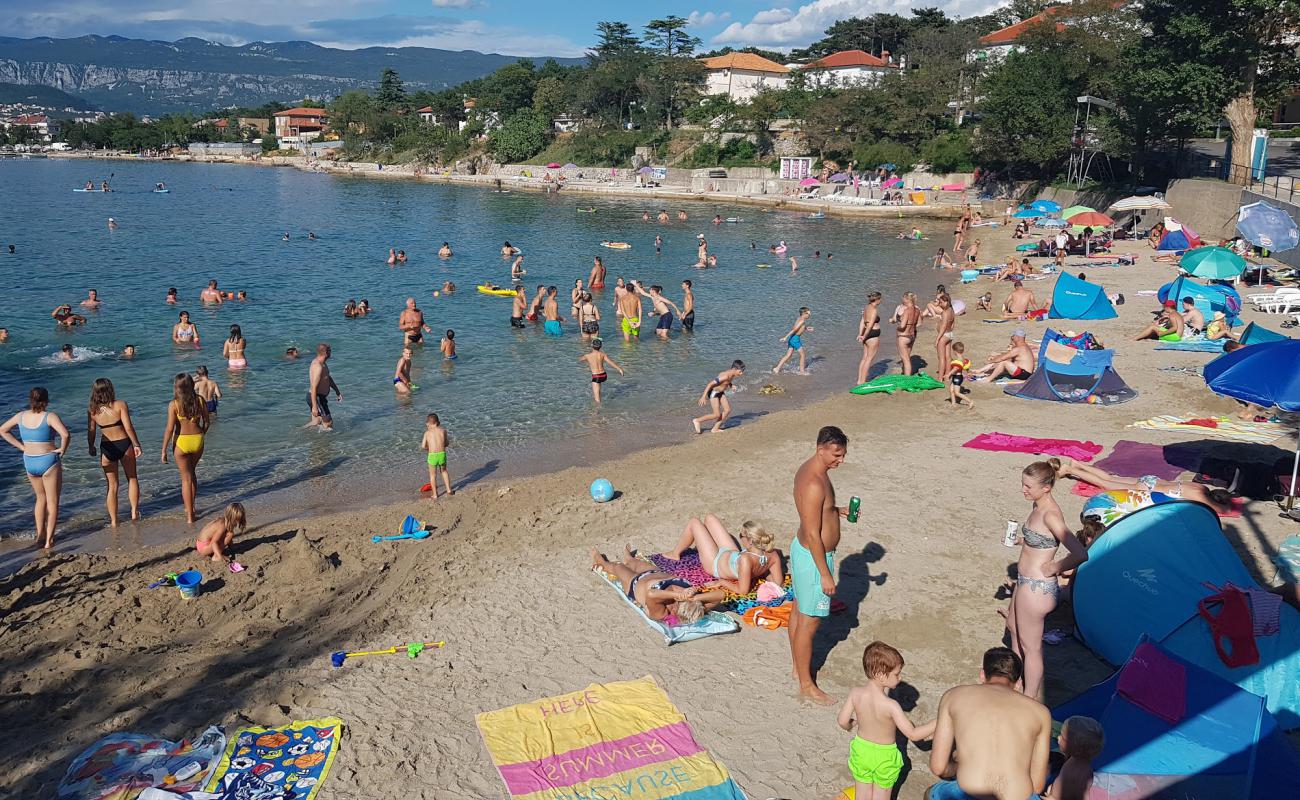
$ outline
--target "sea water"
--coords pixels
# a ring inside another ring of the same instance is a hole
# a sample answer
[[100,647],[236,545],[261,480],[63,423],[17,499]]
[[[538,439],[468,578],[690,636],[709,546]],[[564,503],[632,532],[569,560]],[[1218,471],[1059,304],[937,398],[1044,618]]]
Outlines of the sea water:
[[[883,290],[887,318],[905,288],[926,296],[940,279],[926,267],[946,225],[930,222],[938,241],[913,243],[895,237],[912,222],[809,219],[807,213],[717,203],[536,193],[314,174],[289,168],[131,161],[0,159],[0,323],[11,337],[0,349],[0,419],[23,409],[31,386],[44,386],[72,434],[62,495],[64,519],[89,531],[105,522],[102,470],[86,448],[86,409],[92,380],[107,376],[130,407],[144,452],[140,462],[144,514],[154,519],[182,519],[175,467],[159,463],[172,376],[206,365],[224,393],[199,469],[201,513],[234,499],[272,501],[277,510],[411,497],[428,476],[419,447],[426,413],[436,411],[453,437],[450,460],[454,481],[565,467],[604,455],[687,438],[704,383],[739,357],[750,367],[733,401],[740,423],[786,404],[844,390],[851,384],[861,350],[853,337],[868,290]],[[557,285],[561,316],[569,317],[569,290],[600,255],[608,270],[607,288],[595,293],[606,352],[627,371],[626,379],[611,372],[602,408],[592,406],[587,368],[576,360],[588,349],[570,320],[561,338],[509,327],[510,299],[476,293],[480,281],[510,285],[509,261],[499,255],[505,239],[523,250],[529,300],[539,284]],[[667,297],[681,303],[683,278],[695,284],[697,329],[658,341],[648,300],[640,341],[624,343],[618,333],[612,286],[617,275],[664,286]],[[318,341],[333,345],[330,367],[344,397],[332,402],[334,432],[306,431],[308,369]],[[811,306],[811,376],[783,375],[784,396],[760,395],[800,306]],[[0,534],[31,531],[31,491],[16,450],[0,458]],[[404,342],[396,321],[407,297],[415,297],[433,331],[415,351],[412,397],[395,396],[391,379]],[[59,331],[49,314],[59,303],[79,304],[94,287],[105,304],[74,332]],[[232,323],[243,328],[248,369],[228,371],[220,350]],[[202,337],[202,348],[174,346],[169,336],[180,310],[188,310]],[[250,299],[207,308],[196,301],[210,278]],[[719,259],[717,269],[693,268],[699,232]],[[446,329],[455,329],[459,360],[444,363],[437,346]],[[366,298],[374,311],[363,319],[344,319],[343,303]],[[800,263],[798,274],[767,248],[783,239]],[[71,190],[108,178],[115,192],[82,194]],[[642,211],[669,210],[671,223],[642,222]],[[389,247],[406,250],[408,264],[388,266]],[[603,249],[601,240],[629,241],[631,250]],[[713,215],[743,218],[740,224],[710,225]],[[454,295],[432,296],[448,279],[458,287]],[[444,240],[455,250],[451,260],[435,257]],[[66,342],[74,346],[72,363],[56,356]],[[179,305],[164,302],[168,287],[179,289]],[[119,357],[127,343],[138,348],[134,360]],[[290,345],[303,350],[296,362],[283,356]],[[155,182],[165,182],[171,193],[152,193]]]

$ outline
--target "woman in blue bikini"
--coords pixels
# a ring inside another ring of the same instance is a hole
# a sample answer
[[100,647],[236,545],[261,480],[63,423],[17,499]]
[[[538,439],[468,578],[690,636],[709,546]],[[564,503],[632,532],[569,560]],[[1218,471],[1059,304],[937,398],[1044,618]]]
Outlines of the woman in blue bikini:
[[[34,516],[36,546],[51,549],[58,520],[62,473],[61,461],[70,443],[68,431],[58,415],[48,410],[48,391],[42,387],[34,387],[29,394],[29,409],[16,414],[0,426],[0,437],[21,451],[26,472],[35,494]],[[15,437],[11,430],[18,428],[19,437]],[[54,443],[56,433],[60,442],[57,448]]]
[[689,520],[674,550],[664,555],[679,561],[684,551],[694,548],[699,556],[702,568],[717,579],[713,585],[745,596],[764,579],[783,585],[782,553],[772,547],[773,536],[756,523],[747,521],[742,525],[739,541],[730,534],[716,516],[709,514],[702,521],[696,518]]
[[[1052,493],[1056,478],[1056,468],[1046,460],[1031,464],[1022,471],[1021,494],[1034,505],[1032,511],[1020,528],[1021,551],[1017,567],[1016,584],[1006,616],[1006,625],[1011,637],[1011,647],[1021,655],[1024,664],[1023,693],[1028,697],[1041,699],[1044,672],[1042,646],[1045,618],[1056,608],[1059,591],[1057,576],[1084,563],[1088,557],[1086,548],[1067,527],[1063,514]],[[1068,550],[1066,557],[1056,561],[1054,557],[1060,544]]]

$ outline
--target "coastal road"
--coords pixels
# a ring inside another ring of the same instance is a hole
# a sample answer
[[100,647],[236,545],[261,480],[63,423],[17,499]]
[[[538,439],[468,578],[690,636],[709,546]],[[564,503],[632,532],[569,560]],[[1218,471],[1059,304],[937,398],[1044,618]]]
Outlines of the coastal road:
[[[1268,176],[1276,175],[1300,177],[1300,139],[1272,139],[1269,144],[1267,171]],[[1207,157],[1218,158],[1224,156],[1225,142],[1212,139],[1195,139],[1190,141],[1188,146],[1193,152]]]

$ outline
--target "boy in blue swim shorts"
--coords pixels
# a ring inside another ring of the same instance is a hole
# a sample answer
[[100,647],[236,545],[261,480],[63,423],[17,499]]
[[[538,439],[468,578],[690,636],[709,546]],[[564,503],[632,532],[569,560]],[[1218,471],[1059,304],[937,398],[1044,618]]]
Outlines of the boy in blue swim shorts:
[[813,330],[807,323],[811,313],[809,307],[801,307],[796,321],[787,335],[782,337],[781,341],[787,343],[788,347],[786,353],[772,370],[777,375],[787,362],[798,352],[799,358],[799,374],[807,375],[806,364],[806,352],[802,339],[802,335]]
[[896,735],[900,730],[910,741],[920,741],[932,737],[937,721],[914,727],[897,701],[889,697],[888,692],[899,685],[904,661],[899,651],[885,643],[876,640],[866,647],[863,654],[863,668],[869,680],[868,685],[852,689],[838,716],[839,727],[852,732],[856,723],[856,736],[851,742],[848,763],[855,782],[855,797],[861,800],[888,800],[903,766],[902,754],[896,744]]

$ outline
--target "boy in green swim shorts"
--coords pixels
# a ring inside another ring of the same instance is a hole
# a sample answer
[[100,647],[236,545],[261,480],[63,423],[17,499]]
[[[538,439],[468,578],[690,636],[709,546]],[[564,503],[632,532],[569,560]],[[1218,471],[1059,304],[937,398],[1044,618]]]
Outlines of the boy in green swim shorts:
[[420,446],[427,452],[429,483],[433,501],[438,499],[438,488],[437,483],[439,474],[448,495],[454,494],[450,481],[447,467],[446,450],[449,444],[449,436],[447,430],[441,426],[437,413],[429,413],[426,419],[426,429]]
[[838,716],[838,723],[845,731],[853,731],[855,722],[857,734],[850,744],[849,767],[855,781],[855,797],[859,800],[888,800],[903,765],[902,755],[896,744],[896,732],[901,731],[911,742],[932,738],[936,727],[936,720],[917,727],[913,725],[897,701],[889,697],[888,692],[899,685],[904,661],[898,650],[883,642],[874,641],[864,649],[863,668],[869,680],[868,684],[851,690]]

